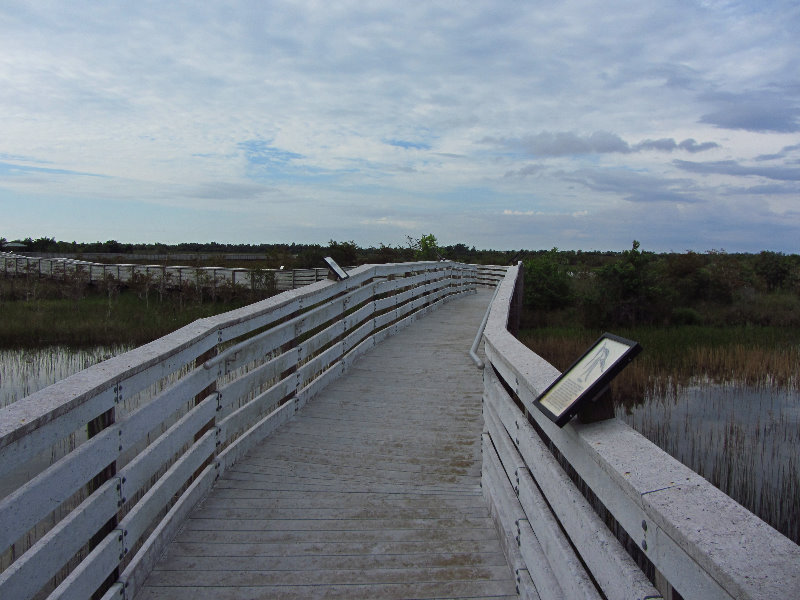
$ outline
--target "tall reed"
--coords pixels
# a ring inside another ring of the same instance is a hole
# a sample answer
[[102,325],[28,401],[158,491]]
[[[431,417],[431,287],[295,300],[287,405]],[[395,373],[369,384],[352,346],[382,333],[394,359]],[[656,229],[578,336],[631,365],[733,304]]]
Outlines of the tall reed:
[[[735,382],[753,386],[763,386],[795,389],[800,382],[800,330],[788,328],[752,327],[734,327],[726,328],[688,326],[671,328],[657,328],[647,327],[614,331],[620,335],[638,341],[644,350],[622,373],[615,381],[611,389],[617,401],[638,403],[647,394],[664,394],[699,377],[716,383]],[[576,328],[540,328],[520,331],[518,339],[561,371],[569,367],[602,332]]]
[[0,280],[0,305],[3,317],[0,321],[0,348],[27,348],[60,345],[75,347],[124,344],[140,345],[158,338],[195,320],[237,308],[251,302],[249,297],[233,297],[188,301],[180,294],[164,294],[156,299],[135,289],[100,289],[96,287],[55,287],[52,282],[32,281],[25,288],[20,280]]
[[[612,394],[616,415],[668,453],[688,466],[795,542],[800,543],[800,505],[793,501],[800,493],[800,462],[796,449],[800,444],[800,388],[798,378],[800,371],[800,331],[784,328],[737,328],[683,327],[668,329],[645,328],[622,330],[616,333],[640,342],[645,350],[613,381]],[[520,332],[520,340],[560,370],[564,370],[589,347],[599,333],[580,329],[539,329]]]

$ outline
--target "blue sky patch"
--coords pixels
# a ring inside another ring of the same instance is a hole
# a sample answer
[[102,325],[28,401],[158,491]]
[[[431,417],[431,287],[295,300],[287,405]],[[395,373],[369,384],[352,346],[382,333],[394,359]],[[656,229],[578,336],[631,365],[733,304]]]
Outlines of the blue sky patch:
[[238,147],[244,151],[246,158],[251,165],[285,165],[294,160],[305,158],[300,154],[284,150],[271,145],[268,141],[262,140],[248,140],[238,144]]
[[427,150],[431,150],[431,145],[421,142],[415,142],[403,140],[395,139],[385,139],[384,142],[389,145],[406,149]]

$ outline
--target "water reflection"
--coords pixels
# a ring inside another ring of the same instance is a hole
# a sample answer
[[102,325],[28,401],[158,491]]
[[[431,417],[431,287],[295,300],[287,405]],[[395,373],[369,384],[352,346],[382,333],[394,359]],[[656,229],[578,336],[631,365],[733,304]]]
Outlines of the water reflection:
[[129,350],[131,346],[96,347],[83,349],[75,349],[59,346],[29,350],[0,350],[0,408],[27,396],[56,382],[93,365]]
[[681,462],[697,472],[723,491],[794,541],[800,544],[800,510],[795,499],[800,497],[800,461],[797,450],[800,439],[800,392],[766,386],[757,388],[733,384],[718,384],[702,381],[695,381],[664,395],[648,397],[644,403],[633,406],[616,406],[617,416]]

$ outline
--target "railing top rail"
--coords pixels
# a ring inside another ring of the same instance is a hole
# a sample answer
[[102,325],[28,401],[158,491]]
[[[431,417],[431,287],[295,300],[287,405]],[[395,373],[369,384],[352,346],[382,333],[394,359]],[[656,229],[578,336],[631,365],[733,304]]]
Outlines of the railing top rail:
[[221,474],[294,414],[330,382],[341,376],[355,360],[376,344],[449,301],[477,291],[475,268],[456,263],[431,261],[357,267],[342,281],[323,280],[221,315],[202,319],[159,339],[83,371],[0,410],[0,596],[24,599],[44,596],[56,587],[51,597],[109,597],[123,589],[132,596],[184,518]]
[[407,263],[393,263],[382,265],[364,265],[351,270],[347,279],[339,282],[324,280],[280,294],[220,315],[200,319],[154,341],[86,369],[56,384],[0,409],[0,449],[20,439],[30,432],[73,409],[89,399],[112,388],[117,384],[151,368],[164,364],[173,357],[180,361],[183,355],[192,359],[211,347],[247,332],[240,325],[247,324],[247,328],[265,326],[293,312],[324,301],[337,294],[360,286],[374,277],[394,275],[409,272],[432,272],[456,267],[470,269],[470,266],[449,262],[424,261]]
[[[646,535],[651,541],[651,552],[644,551],[658,568],[673,569],[672,577],[688,576],[676,569],[675,557],[679,553],[695,563],[706,576],[734,598],[795,598],[800,591],[800,547],[730,498],[693,471],[676,460],[617,418],[585,425],[574,420],[559,429],[535,408],[532,401],[560,374],[558,370],[526,347],[507,331],[516,278],[521,275],[519,266],[509,267],[492,304],[484,333],[487,361],[519,399],[544,433],[591,487],[592,483],[583,476],[581,469],[599,469],[609,489],[592,489],[634,540]],[[642,517],[631,519],[634,514],[642,515],[652,525],[643,532],[641,527]],[[665,555],[653,554],[655,548],[673,548]],[[637,507],[627,515],[623,506]],[[654,544],[660,535],[662,545]]]

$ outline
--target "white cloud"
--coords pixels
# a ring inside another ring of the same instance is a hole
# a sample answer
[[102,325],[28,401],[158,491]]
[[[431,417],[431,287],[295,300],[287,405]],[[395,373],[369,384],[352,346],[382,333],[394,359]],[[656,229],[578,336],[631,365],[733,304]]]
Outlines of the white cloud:
[[[102,239],[182,241],[280,236],[280,241],[351,239],[363,244],[402,243],[405,234],[433,231],[439,239],[490,247],[630,247],[622,232],[646,226],[630,206],[647,205],[650,217],[666,219],[653,230],[653,247],[701,246],[710,216],[727,210],[732,190],[743,204],[726,215],[727,249],[772,243],[774,222],[745,200],[784,209],[795,180],[800,109],[800,89],[786,83],[796,80],[800,15],[791,2],[688,5],[671,1],[641,6],[573,0],[533,5],[478,0],[466,4],[281,1],[208,3],[141,1],[133,4],[76,2],[41,4],[10,0],[0,5],[0,206],[5,212],[3,236]],[[509,215],[551,220],[552,230],[509,230]],[[691,204],[693,220],[675,221],[665,207]],[[46,232],[33,211],[45,206],[55,215]],[[153,229],[152,211],[163,211],[171,216]],[[98,201],[114,210],[97,211]]]

